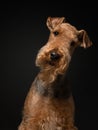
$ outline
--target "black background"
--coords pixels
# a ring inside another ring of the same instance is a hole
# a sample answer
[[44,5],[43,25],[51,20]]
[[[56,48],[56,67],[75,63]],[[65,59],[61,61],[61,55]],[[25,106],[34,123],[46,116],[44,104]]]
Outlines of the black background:
[[31,84],[37,74],[39,70],[35,65],[35,61],[36,55],[41,46],[42,46],[48,41],[49,31],[46,26],[46,20],[48,16],[55,16],[59,17],[63,16],[66,17],[67,21],[71,23],[72,25],[76,26],[78,30],[83,29],[87,31],[90,38],[93,43],[93,46],[87,49],[77,48],[73,56],[71,63],[69,67],[69,76],[71,80],[73,89],[73,95],[75,100],[76,108],[76,123],[79,129],[80,130],[98,130],[98,99],[97,89],[98,85],[97,65],[98,58],[97,54],[98,48],[98,42],[97,38],[98,32],[97,7],[95,2],[90,2],[81,1],[77,2],[73,1],[65,2],[59,1],[52,2],[54,1],[48,1],[40,3],[37,1],[31,1],[34,3],[29,3],[25,2],[21,3],[15,2],[4,3],[0,4],[0,54],[1,52],[0,58],[1,74],[0,72],[1,77],[0,88],[0,130],[17,130],[17,126],[18,126],[21,120],[21,114],[23,106],[24,101]]

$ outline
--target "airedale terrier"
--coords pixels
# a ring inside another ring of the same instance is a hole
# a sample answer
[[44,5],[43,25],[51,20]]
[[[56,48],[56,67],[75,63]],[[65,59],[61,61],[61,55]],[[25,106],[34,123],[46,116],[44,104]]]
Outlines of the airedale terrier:
[[48,17],[46,24],[50,31],[50,35],[48,41],[40,50],[37,56],[36,61],[36,66],[40,67],[40,71],[33,82],[29,92],[26,98],[24,106],[22,122],[19,126],[18,130],[77,130],[77,127],[75,126],[74,115],[75,106],[74,103],[71,88],[67,79],[66,73],[71,59],[71,57],[76,47],[80,46],[84,48],[89,48],[92,44],[92,43],[89,38],[87,32],[84,30],[78,30],[73,26],[70,24],[66,22],[64,17]]

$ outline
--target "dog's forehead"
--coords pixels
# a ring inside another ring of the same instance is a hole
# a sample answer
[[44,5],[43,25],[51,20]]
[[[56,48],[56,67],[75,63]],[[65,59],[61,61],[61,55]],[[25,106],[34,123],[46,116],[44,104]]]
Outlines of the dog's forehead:
[[77,36],[78,30],[76,29],[77,28],[68,23],[63,23],[60,25],[60,29],[64,36],[71,39],[72,38],[73,39]]
[[60,29],[61,27],[61,29],[63,33],[63,35],[64,35],[70,38],[75,38],[77,35],[78,31],[75,26],[72,25],[68,23],[62,23]]
[[68,23],[63,23],[62,22],[61,27],[63,30],[75,33],[77,33],[78,30],[76,29],[77,28],[72,25]]

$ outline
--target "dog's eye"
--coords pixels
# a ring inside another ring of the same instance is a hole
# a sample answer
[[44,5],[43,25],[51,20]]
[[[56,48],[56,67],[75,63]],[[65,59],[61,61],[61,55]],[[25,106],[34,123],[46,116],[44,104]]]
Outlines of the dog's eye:
[[56,37],[59,33],[58,31],[54,31],[53,33]]
[[72,41],[70,44],[71,47],[74,47],[75,45],[75,41]]

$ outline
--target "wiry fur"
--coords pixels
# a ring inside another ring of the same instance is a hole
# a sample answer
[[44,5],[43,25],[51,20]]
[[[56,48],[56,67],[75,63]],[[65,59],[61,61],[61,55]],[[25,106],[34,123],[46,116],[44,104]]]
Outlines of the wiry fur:
[[18,130],[74,130],[78,129],[74,126],[74,103],[72,95],[71,88],[66,76],[66,72],[71,59],[71,57],[76,47],[79,46],[86,48],[92,45],[92,44],[85,30],[82,30],[78,31],[75,27],[64,21],[64,17],[60,17],[62,18],[57,17],[53,18],[49,17],[47,20],[47,25],[50,31],[50,34],[48,42],[41,48],[37,56],[36,60],[36,64],[39,68],[40,66],[40,71],[33,82],[29,92],[26,98],[24,106],[22,122],[21,123]]

